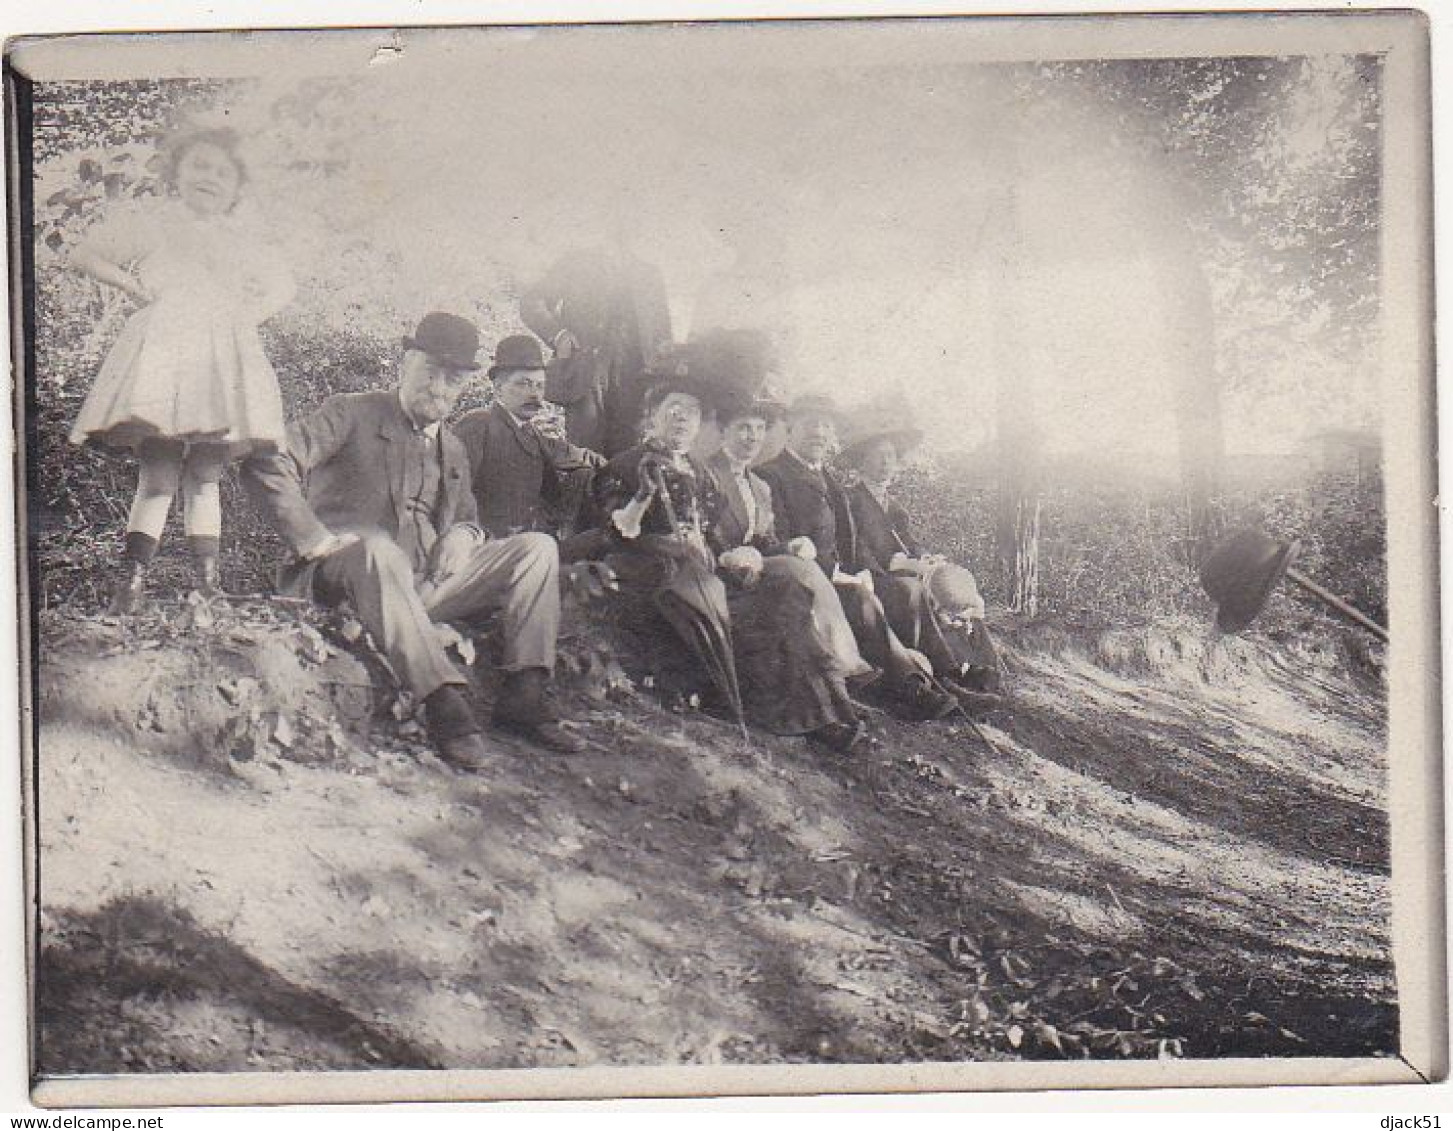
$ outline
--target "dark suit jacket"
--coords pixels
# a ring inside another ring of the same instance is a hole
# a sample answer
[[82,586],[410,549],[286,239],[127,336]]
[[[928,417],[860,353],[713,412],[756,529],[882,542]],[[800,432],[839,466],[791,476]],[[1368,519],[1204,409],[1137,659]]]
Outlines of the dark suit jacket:
[[544,500],[558,493],[562,478],[586,477],[605,460],[595,453],[557,437],[548,436],[525,422],[520,422],[498,404],[466,414],[452,429],[466,449],[471,469],[470,479],[481,525],[493,536],[506,536],[526,530],[540,530],[547,527]]
[[[250,492],[272,516],[283,537],[299,555],[314,547],[332,532],[381,532],[398,541],[403,502],[403,445],[419,442],[394,390],[332,396],[313,415],[289,424],[287,451],[252,458],[245,462],[242,476]],[[476,521],[476,504],[468,485],[469,465],[463,446],[447,427],[441,426],[441,492],[434,526],[440,536],[454,523]],[[310,596],[314,563],[298,561],[284,568],[278,582],[282,591],[301,596]],[[412,561],[416,573],[423,571],[425,561]]]
[[749,543],[746,536],[749,520],[747,510],[731,471],[730,460],[719,450],[704,462],[705,471],[711,477],[722,500],[714,530],[715,538],[723,550],[750,544],[766,555],[785,553],[785,546],[777,534],[771,489],[765,480],[753,471],[748,471],[748,479],[756,504],[755,535]]
[[563,329],[569,329],[583,348],[608,347],[620,351],[622,363],[638,367],[649,361],[658,347],[671,340],[670,318],[664,279],[659,268],[630,253],[604,247],[572,250],[555,263],[543,279],[523,292],[520,305],[523,322],[548,343]]
[[904,508],[894,500],[890,500],[886,508],[859,482],[846,487],[845,492],[854,524],[856,539],[856,557],[849,567],[854,570],[869,568],[886,571],[893,555],[900,552],[914,558],[921,552],[912,534],[910,520]]
[[757,472],[769,485],[772,495],[778,536],[785,540],[806,535],[815,543],[819,565],[830,577],[840,562],[849,566],[857,560],[855,527],[842,485],[827,472],[817,473],[785,448],[777,457],[757,467]]

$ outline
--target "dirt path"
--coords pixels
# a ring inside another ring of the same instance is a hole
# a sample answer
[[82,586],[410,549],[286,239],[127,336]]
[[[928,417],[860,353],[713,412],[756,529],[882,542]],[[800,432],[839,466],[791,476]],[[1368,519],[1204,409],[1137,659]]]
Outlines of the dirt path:
[[[354,752],[316,765],[285,759],[221,769],[112,713],[64,709],[75,689],[51,697],[41,734],[42,1066],[46,1072],[381,1066],[497,1067],[605,1063],[941,1060],[991,1057],[1374,1053],[1395,1047],[1381,709],[1374,693],[1298,658],[1270,658],[1242,641],[1212,645],[1183,628],[1087,649],[1022,644],[1017,653],[1019,709],[987,733],[993,752],[962,722],[913,727],[875,718],[872,747],[844,765],[786,739],[742,740],[719,721],[650,704],[574,705],[587,715],[592,751],[566,761],[506,743],[487,772],[461,776],[387,727]],[[108,670],[92,642],[69,676],[102,687]]]

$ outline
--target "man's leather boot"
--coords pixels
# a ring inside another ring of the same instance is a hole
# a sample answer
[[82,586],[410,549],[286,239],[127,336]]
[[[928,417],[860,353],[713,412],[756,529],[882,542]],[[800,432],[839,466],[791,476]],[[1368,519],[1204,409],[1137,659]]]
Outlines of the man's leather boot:
[[455,685],[445,684],[424,699],[427,732],[441,759],[451,765],[464,770],[479,770],[488,763],[488,754],[482,738],[480,725],[462,690]]
[[861,721],[855,720],[851,722],[827,724],[810,732],[806,736],[810,744],[839,755],[849,755],[865,736],[865,729]]
[[546,749],[563,754],[576,754],[585,749],[585,744],[579,737],[562,727],[544,699],[549,672],[542,668],[529,668],[505,673],[493,713],[492,724],[496,727],[516,734]]
[[897,688],[895,697],[898,715],[910,721],[931,721],[943,718],[958,708],[958,702],[954,696],[942,690],[926,677],[909,677]]

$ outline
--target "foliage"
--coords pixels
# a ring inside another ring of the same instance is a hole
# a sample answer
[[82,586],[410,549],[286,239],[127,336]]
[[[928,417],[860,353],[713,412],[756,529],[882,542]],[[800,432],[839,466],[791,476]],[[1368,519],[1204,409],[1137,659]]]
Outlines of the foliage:
[[1046,65],[1043,77],[1090,92],[1112,115],[1123,147],[1165,157],[1176,172],[1187,223],[1198,242],[1216,310],[1216,362],[1218,379],[1228,395],[1228,418],[1288,411],[1291,419],[1321,415],[1346,423],[1366,421],[1375,413],[1376,383],[1365,380],[1377,363],[1377,322],[1379,310],[1381,173],[1381,59],[1375,55],[1075,62]]
[[[957,1001],[950,1035],[985,1041],[1001,1051],[1033,1059],[1144,1058],[1171,1059],[1225,1055],[1295,1055],[1309,1048],[1309,1038],[1257,1009],[1247,1009],[1243,989],[1227,982],[1227,971],[1191,958],[1178,961],[1165,955],[1045,935],[1041,947],[1006,948],[964,932],[950,932],[938,940],[949,963],[966,974],[966,995]],[[1309,1022],[1292,1001],[1262,995],[1257,1003],[1287,1019],[1296,1015]]]
[[38,171],[57,158],[70,162],[78,156],[96,159],[100,150],[108,154],[157,137],[176,127],[188,115],[207,109],[231,84],[209,79],[144,79],[101,82],[49,80],[33,88],[34,156]]
[[[35,234],[39,246],[53,253],[72,245],[100,212],[118,202],[160,196],[165,190],[161,180],[162,158],[153,146],[134,142],[125,146],[78,152],[73,176],[67,178],[56,188],[40,197]],[[51,180],[59,180],[54,173],[63,170],[52,170]]]
[[[951,963],[971,976],[967,995],[959,1001],[952,1033],[989,1038],[1006,1051],[1036,1058],[1142,1057],[1178,1058],[1191,1051],[1175,1026],[1207,998],[1193,972],[1166,957],[1154,957],[1046,937],[1044,955],[991,947],[967,934],[955,932],[943,939]],[[1073,964],[1056,970],[1048,963],[1049,958],[1068,959]]]
[[[367,139],[375,121],[394,122],[386,105],[358,106],[353,85],[339,79],[275,84],[170,81],[45,84],[36,91],[37,372],[30,408],[31,520],[42,572],[41,599],[94,606],[102,599],[134,479],[127,463],[69,446],[66,431],[130,305],[124,297],[64,269],[64,255],[93,219],[121,203],[147,200],[159,192],[152,141],[185,119],[215,115],[225,91],[232,119],[258,134],[249,158],[251,190],[300,272],[300,299],[263,331],[290,413],[305,412],[331,394],[384,385],[399,339],[440,277],[464,296],[487,341],[513,330],[513,282],[498,262],[373,225],[374,188],[383,159]],[[1052,95],[1084,91],[1113,114],[1119,145],[1166,149],[1180,166],[1216,295],[1219,363],[1228,386],[1259,398],[1315,398],[1302,347],[1311,342],[1322,359],[1348,365],[1375,323],[1378,71],[1376,60],[1216,59],[1050,64],[1016,80],[1042,113],[1068,113],[1086,100]],[[1090,477],[1084,465],[1068,462],[1045,473],[1041,575],[1045,610],[1117,618],[1207,610],[1183,563],[1185,530],[1174,490],[1110,476]],[[1303,542],[1302,566],[1378,617],[1385,609],[1382,504],[1378,485],[1297,477],[1274,487],[1233,487],[1222,503],[1228,522],[1248,518]],[[914,471],[902,489],[929,545],[972,564],[991,599],[1002,598],[991,526],[994,469],[969,460]],[[234,589],[263,590],[282,551],[272,531],[244,498],[232,469],[225,480],[225,576]],[[160,569],[163,583],[186,580],[178,539],[169,536]],[[1273,619],[1307,607],[1281,601],[1268,612]],[[488,400],[482,380],[460,411]],[[1256,365],[1289,342],[1281,365]]]
[[[1103,623],[1150,620],[1179,614],[1208,615],[1211,609],[1187,563],[1188,535],[1180,493],[1168,484],[1152,485],[1075,460],[1063,460],[1047,469],[1041,529],[1041,608],[1046,614]],[[1384,624],[1386,615],[1385,513],[1380,477],[1343,472],[1313,474],[1288,470],[1285,476],[1231,484],[1219,503],[1223,526],[1259,525],[1280,539],[1301,541],[1298,567]],[[927,546],[971,566],[990,604],[1004,604],[1005,592],[993,532],[994,487],[984,468],[969,459],[916,467],[906,473],[898,489]],[[1295,632],[1338,624],[1333,615],[1310,601],[1286,597],[1272,601],[1257,623],[1266,632]]]

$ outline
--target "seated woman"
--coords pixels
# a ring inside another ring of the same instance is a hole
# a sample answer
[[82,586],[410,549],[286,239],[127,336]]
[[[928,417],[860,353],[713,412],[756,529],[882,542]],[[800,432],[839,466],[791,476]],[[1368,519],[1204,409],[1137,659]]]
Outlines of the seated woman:
[[890,624],[902,641],[927,656],[939,681],[969,709],[986,709],[1000,704],[1002,683],[1000,662],[984,621],[985,607],[970,574],[939,555],[923,554],[913,534],[908,513],[889,493],[907,453],[922,439],[916,428],[879,428],[865,431],[839,453],[838,462],[852,472],[846,493],[855,528],[857,560],[852,568],[870,570]]
[[687,454],[713,401],[709,389],[685,376],[664,378],[646,393],[644,440],[611,460],[597,475],[593,495],[595,522],[604,536],[609,561],[623,586],[639,591],[660,586],[672,574],[674,559],[715,569],[719,562],[730,580],[726,587],[736,665],[746,716],[774,733],[807,735],[814,742],[840,752],[849,751],[863,732],[843,682],[847,674],[862,674],[853,664],[843,664],[814,625],[816,587],[807,574],[818,572],[810,563],[774,565],[768,572],[760,550],[721,536],[725,502],[708,472]]
[[716,417],[723,443],[703,464],[721,500],[713,541],[719,548],[719,563],[729,579],[748,584],[758,584],[757,576],[771,583],[782,577],[811,591],[813,599],[813,628],[846,681],[858,687],[871,682],[881,674],[863,659],[833,584],[815,564],[816,550],[812,539],[802,536],[783,542],[777,534],[770,487],[751,467],[763,450],[769,429],[783,417],[784,407],[772,401],[732,398],[720,406]]

